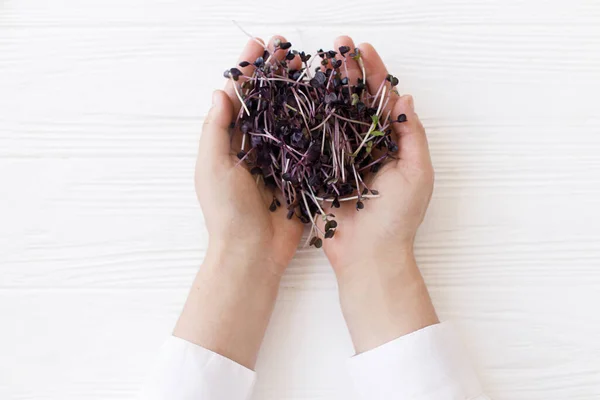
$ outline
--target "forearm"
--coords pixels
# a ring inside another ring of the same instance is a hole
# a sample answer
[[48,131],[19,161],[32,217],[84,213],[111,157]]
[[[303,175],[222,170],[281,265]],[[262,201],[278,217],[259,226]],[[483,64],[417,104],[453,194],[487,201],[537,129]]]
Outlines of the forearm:
[[271,273],[271,269],[264,260],[227,255],[225,251],[209,251],[195,279],[182,313],[175,327],[174,335],[222,355],[246,367],[253,369],[276,299],[279,285],[279,277]]
[[439,322],[424,282],[416,263],[412,250],[403,252],[400,256],[372,258],[343,268],[336,269],[340,294],[341,306],[357,353],[365,352],[409,333]]

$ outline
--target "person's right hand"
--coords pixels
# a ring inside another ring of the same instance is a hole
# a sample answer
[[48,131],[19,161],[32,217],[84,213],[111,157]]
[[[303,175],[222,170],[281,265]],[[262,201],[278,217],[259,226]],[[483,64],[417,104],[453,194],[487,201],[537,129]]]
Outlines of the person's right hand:
[[[214,91],[213,96],[213,106],[206,117],[201,138],[196,166],[195,183],[197,195],[202,208],[209,237],[209,243],[204,261],[199,271],[181,316],[174,331],[175,335],[225,356],[249,368],[253,368],[273,308],[282,274],[296,251],[303,229],[302,223],[297,219],[287,220],[285,207],[279,207],[274,212],[268,211],[275,194],[261,181],[257,181],[236,156],[241,144],[231,140],[230,126],[241,107],[233,86],[234,82],[229,80],[224,91]],[[264,53],[264,47],[257,38],[248,42],[240,57],[240,61],[253,61]],[[246,73],[251,73],[251,67],[241,68]],[[275,53],[274,57],[283,57],[285,52]],[[269,45],[272,52],[274,38]]]
[[[272,190],[265,188],[264,181],[258,181],[240,161],[236,155],[241,150],[241,143],[236,143],[235,139],[241,135],[238,131],[232,144],[229,132],[230,124],[235,121],[241,106],[233,86],[240,84],[228,79],[225,91],[216,91],[213,95],[213,105],[204,123],[196,167],[196,190],[204,215],[210,238],[209,254],[225,254],[218,257],[229,257],[236,256],[238,264],[252,262],[256,274],[270,273],[279,279],[295,253],[301,237],[303,226],[298,219],[287,220],[285,207],[279,207],[273,212],[269,211],[269,205],[273,202],[274,194]],[[264,54],[264,45],[259,44],[260,39],[250,39],[242,51],[239,60],[252,62]],[[285,42],[283,36],[274,36],[267,47],[273,52],[275,38]],[[244,74],[252,75],[253,66],[240,67]],[[272,56],[278,59],[285,57],[285,52],[279,51]]]
[[[438,322],[413,255],[413,246],[417,229],[423,220],[432,194],[434,175],[424,128],[415,112],[412,97],[408,95],[398,97],[395,93],[388,106],[392,109],[392,118],[405,113],[407,122],[393,124],[394,136],[400,148],[396,160],[392,160],[367,180],[370,188],[375,189],[380,193],[380,197],[364,202],[364,209],[357,210],[355,201],[341,202],[341,208],[327,211],[335,214],[338,225],[335,236],[331,239],[324,240],[323,247],[336,273],[340,290],[343,310],[357,351],[364,351],[420,328]],[[388,74],[385,66],[374,48],[368,44],[361,44],[359,48],[366,72],[366,81],[370,92],[375,93]],[[349,64],[350,82],[361,76],[361,70],[357,65]],[[344,45],[354,48],[354,44],[348,36],[336,39],[335,48]]]

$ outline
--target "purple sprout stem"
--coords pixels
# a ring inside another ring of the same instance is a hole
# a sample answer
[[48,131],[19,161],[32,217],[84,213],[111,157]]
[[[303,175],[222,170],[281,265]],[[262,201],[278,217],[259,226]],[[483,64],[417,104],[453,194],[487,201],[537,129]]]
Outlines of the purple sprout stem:
[[[314,232],[314,228],[315,224],[313,219],[313,224],[311,224],[311,228],[308,235],[306,240],[303,246],[304,248],[308,247],[312,238],[313,232]],[[311,219],[312,221],[312,216]],[[316,215],[315,216],[316,218]]]
[[347,88],[348,86],[348,91],[350,98],[352,95],[352,88],[351,83],[349,77],[347,65],[347,58],[345,54],[344,57],[344,64],[345,74],[348,79]]
[[241,151],[245,151],[245,146],[247,134],[242,134],[242,140],[241,147]]
[[387,81],[383,80],[378,89],[375,95],[373,96],[370,107],[373,107],[377,98],[379,95],[382,89],[385,84],[385,82]]
[[385,122],[385,123],[381,128],[380,127],[381,131],[385,132],[389,127],[390,126],[389,119],[391,113],[391,109],[389,110],[388,110],[387,114],[384,120]]
[[364,122],[350,119],[344,117],[334,112],[332,113],[338,118],[344,121],[356,124],[367,126],[371,127],[371,124],[369,123]]
[[356,138],[360,138],[362,140],[363,137],[356,129],[352,124],[349,124],[350,127],[353,131],[356,137],[354,138],[357,143],[358,143],[358,139],[357,141]]
[[361,174],[356,174],[356,175],[358,178],[361,184],[368,190],[369,190],[369,188],[364,181],[360,175]]
[[342,178],[342,182],[346,181],[345,175],[344,158],[344,150],[343,146],[339,146],[340,140],[340,136],[339,121],[337,118],[334,123],[335,129],[336,134],[335,132],[336,143],[338,143],[338,147],[342,147],[340,152],[338,148],[338,151],[340,156],[339,158],[341,174]]
[[[387,107],[388,103],[389,105],[390,96],[388,91],[388,96],[387,96],[382,108],[381,110],[382,114],[383,112]],[[382,129],[381,126],[381,117],[379,121],[380,125],[380,129]],[[391,110],[387,110],[390,111],[391,113]],[[389,112],[388,115],[389,117]]]
[[367,81],[366,76],[364,63],[362,59],[362,55],[360,55],[358,59],[358,63],[360,67],[362,72],[363,84],[367,85],[366,84]]
[[281,192],[284,193],[284,197],[285,195],[284,191],[282,186],[279,179],[276,179],[276,176],[275,171],[273,167],[273,165],[271,165],[271,173],[274,178],[276,184]]
[[297,194],[295,187],[289,182],[287,182],[288,186],[288,188],[291,188],[292,196],[293,194],[292,199],[293,201],[289,204],[291,204],[296,202]]
[[384,99],[386,92],[386,86],[384,86],[382,90],[381,96],[378,109],[376,115],[379,116],[382,110],[382,106],[383,106]]
[[292,203],[292,197],[291,193],[290,186],[289,182],[285,182],[285,187],[288,195],[286,200],[288,205]]
[[294,90],[293,92],[294,96],[299,106],[299,110],[305,124],[308,132],[310,132],[310,127],[306,118],[303,111],[302,110],[302,106],[300,100]]
[[384,160],[388,157],[388,154],[386,153],[378,158],[378,159],[363,167],[358,170],[360,172],[367,169],[376,164]]
[[343,136],[343,144],[342,142],[343,147],[341,148],[346,149],[346,152],[350,153],[352,152],[350,144],[348,138],[346,134],[348,123],[345,122],[342,128],[341,127],[341,132]]
[[[347,201],[363,199],[379,198],[382,195],[370,195],[366,194],[368,195],[357,196],[353,196],[342,198],[338,198],[338,201],[342,202]],[[333,199],[328,199],[330,198],[325,199],[323,198],[317,197],[318,200],[326,202],[332,202],[335,200]]]
[[[287,78],[281,76],[273,77],[268,77],[264,76],[266,77],[258,77],[252,80],[261,81],[259,82],[272,81],[281,81],[291,83],[296,85],[299,86],[312,87],[308,84],[303,82],[297,81]],[[243,77],[248,77],[244,75],[243,75]]]
[[315,115],[315,111],[314,102],[310,101],[308,97],[303,91],[299,90],[299,93],[305,98],[307,102],[312,108],[312,112],[311,116],[314,117]]
[[275,137],[269,134],[264,134],[253,132],[248,132],[249,135],[254,136],[258,136],[267,138],[272,140],[276,142],[277,143],[281,143],[281,141]]
[[320,129],[334,114],[333,110],[320,124],[311,129],[311,131],[314,131]]
[[[312,61],[314,58],[313,56],[309,62],[305,61],[304,62],[305,68],[299,77],[297,81],[301,81],[305,74],[310,80],[311,78],[309,72],[312,65]],[[310,66],[309,64],[310,61]]]
[[[335,76],[335,70],[336,69],[332,68],[332,72],[329,76],[328,81],[326,86],[326,90],[328,90],[331,84],[332,83]],[[329,63],[331,64],[331,60]]]
[[325,142],[326,134],[326,127],[323,128],[322,138],[321,151],[321,155],[325,154],[324,153]]
[[251,39],[257,43],[266,50],[267,50],[267,47],[259,40],[254,36],[249,33],[245,30],[241,26],[237,21],[233,20],[232,19],[233,24],[237,26],[238,28],[239,29]]
[[306,110],[307,114],[311,115],[310,114],[310,111],[306,105],[304,103],[299,97],[295,90],[292,88],[291,90],[297,103],[298,103],[298,107],[307,127],[307,128],[310,133],[310,129],[307,121],[302,109],[303,105]]
[[357,172],[355,167],[353,163],[352,165],[353,173],[356,181],[357,187],[358,196],[359,200],[361,198],[361,194],[359,181]]
[[249,155],[254,149],[253,147],[252,149],[251,149],[236,163],[235,167],[239,166]]
[[273,163],[277,168],[281,169],[283,168],[280,168],[276,158],[273,153],[270,153],[270,156],[273,162]]
[[237,83],[232,79],[232,84],[237,97],[238,97],[243,108],[250,117],[250,112],[247,107],[237,87]]
[[336,178],[339,178],[338,168],[338,164],[336,152],[334,146],[333,141],[330,141],[330,143],[333,159],[334,174]]
[[[370,128],[360,145],[359,145],[357,149],[353,154],[354,156],[358,155],[359,152],[366,143],[368,140],[376,125],[375,123],[372,123]],[[381,95],[381,99],[380,101],[378,110],[376,114],[379,115],[380,112],[382,107],[383,101],[385,94],[386,89],[384,85],[383,91]]]
[[326,214],[316,199],[315,195],[308,180],[308,179],[305,178],[305,180],[309,189],[310,193],[311,196],[314,202],[317,206],[322,215],[324,215]]
[[362,141],[358,147],[352,155],[354,157],[356,157],[357,156],[359,152],[366,143],[370,137],[371,132],[373,131],[375,127],[375,123],[372,123],[370,126],[369,130],[366,133]]
[[317,231],[323,235],[324,235],[324,232],[321,230],[319,228],[314,221],[314,220],[310,211],[307,200],[306,199],[305,192],[303,191],[301,191],[302,197],[307,211],[307,215],[311,220],[311,222],[313,226]]
[[297,156],[292,153],[296,153],[298,156],[303,157],[303,154],[301,153],[297,150],[292,147],[291,147],[284,143],[282,143],[282,144],[285,149],[290,150],[290,155],[296,159],[299,163],[300,159]]

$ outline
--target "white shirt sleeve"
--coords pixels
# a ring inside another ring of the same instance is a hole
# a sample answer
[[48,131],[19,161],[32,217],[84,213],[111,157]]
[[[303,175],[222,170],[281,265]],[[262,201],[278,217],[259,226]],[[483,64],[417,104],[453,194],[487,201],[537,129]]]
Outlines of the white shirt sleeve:
[[139,398],[141,400],[245,400],[250,398],[255,380],[255,372],[225,357],[199,346],[179,338],[172,336],[166,341],[161,350],[155,367],[143,389]]
[[447,322],[430,326],[399,338],[372,350],[353,357],[349,362],[349,371],[359,399],[370,400],[490,400],[483,393],[479,382],[461,342],[456,333]]
[[[359,399],[370,400],[490,400],[483,393],[460,340],[449,324],[445,323],[430,326],[399,338],[372,350],[353,357],[349,362],[349,371]],[[155,369],[149,378],[140,396],[140,400],[249,400],[257,377],[254,372],[223,356],[174,336],[169,338],[162,348]]]

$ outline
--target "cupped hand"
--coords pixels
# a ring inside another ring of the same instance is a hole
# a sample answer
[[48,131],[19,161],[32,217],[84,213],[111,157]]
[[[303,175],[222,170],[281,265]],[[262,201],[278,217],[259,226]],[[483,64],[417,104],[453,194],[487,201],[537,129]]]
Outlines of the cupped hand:
[[[303,229],[302,223],[296,219],[290,220],[286,218],[286,207],[277,207],[274,213],[268,209],[274,198],[274,193],[264,186],[264,182],[253,177],[236,155],[241,150],[237,132],[230,133],[230,124],[235,121],[241,106],[233,85],[239,85],[243,79],[237,82],[229,80],[224,91],[214,91],[213,96],[213,105],[204,123],[196,167],[195,187],[203,211],[209,235],[209,253],[221,255],[225,253],[258,269],[264,269],[276,275],[280,276],[290,261],[299,243]],[[258,39],[250,39],[240,57],[240,61],[252,62],[258,57],[263,55],[264,47]],[[252,75],[252,65],[242,68],[238,67],[246,75]],[[282,53],[274,55],[280,57],[286,55]],[[272,50],[274,37],[269,46]],[[278,37],[282,41],[286,41],[283,37]]]
[[[406,122],[393,124],[395,140],[399,145],[399,151],[396,159],[389,162],[376,173],[367,178],[368,187],[378,190],[380,197],[364,201],[364,209],[357,210],[355,201],[341,202],[341,208],[328,211],[335,214],[338,225],[335,236],[331,239],[324,240],[323,246],[326,254],[337,273],[342,273],[351,267],[364,268],[374,263],[389,264],[412,257],[413,243],[417,230],[423,219],[432,194],[434,177],[425,131],[414,109],[413,100],[410,95],[400,96],[394,94],[388,106],[392,110],[391,114],[394,118],[401,114],[406,114]],[[371,93],[375,93],[388,74],[385,65],[373,47],[368,44],[360,44],[359,48],[364,65],[367,85]],[[362,67],[352,60],[348,61],[348,74],[351,82],[362,75]],[[351,38],[343,36],[337,39],[334,48],[341,46],[356,48]]]

